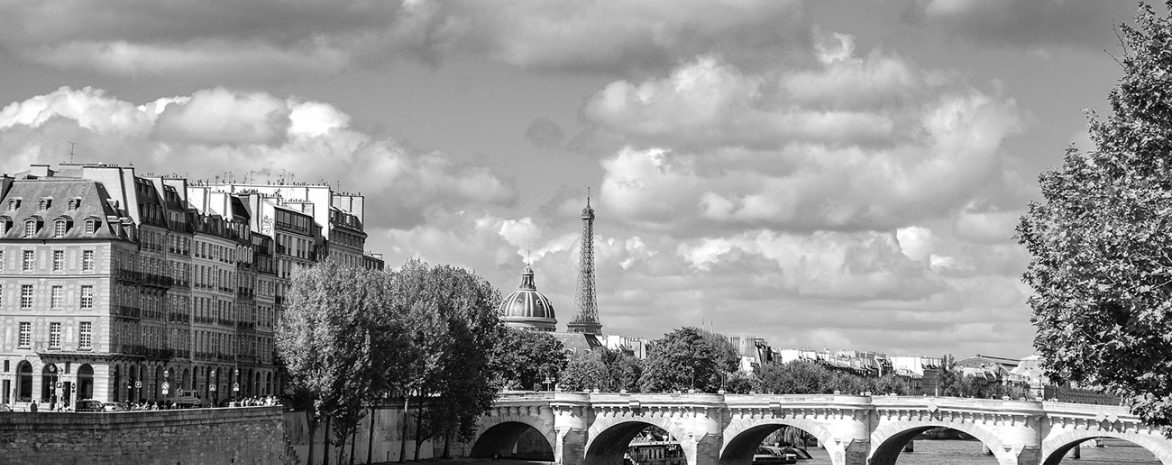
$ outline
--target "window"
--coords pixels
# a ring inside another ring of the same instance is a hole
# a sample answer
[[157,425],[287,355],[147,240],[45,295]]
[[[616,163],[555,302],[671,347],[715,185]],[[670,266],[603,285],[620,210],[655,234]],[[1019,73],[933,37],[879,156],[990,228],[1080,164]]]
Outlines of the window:
[[35,251],[29,250],[24,250],[22,253],[23,258],[22,261],[22,271],[31,271],[35,269]]
[[92,340],[92,322],[80,322],[79,333],[79,349],[87,350],[91,348]]
[[25,229],[24,236],[27,237],[31,237],[35,235],[37,231],[37,220],[28,220],[25,225]]
[[61,323],[57,322],[52,322],[50,324],[50,328],[49,349],[59,349],[61,345]]
[[85,309],[92,309],[93,307],[94,293],[92,285],[83,285],[81,288],[80,308]]
[[51,286],[51,308],[56,309],[62,308],[63,302],[63,286]]
[[33,304],[33,285],[21,285],[20,308],[24,309],[28,309],[32,308]]
[[0,271],[5,270],[6,268],[5,254],[3,250],[0,250]]
[[51,205],[52,199],[50,198],[41,198],[39,204],[39,210],[47,210]]
[[67,222],[64,220],[56,220],[54,226],[54,237],[63,237],[67,230]]
[[53,262],[52,267],[53,271],[62,271],[64,268],[64,251],[60,250],[53,250]]
[[31,344],[31,322],[19,322],[19,335],[18,346],[28,348]]
[[99,221],[94,219],[86,220],[85,233],[88,234],[94,234],[99,226]]
[[11,211],[15,211],[20,207],[21,199],[11,199],[8,204],[8,210]]
[[68,209],[69,211],[73,211],[77,209],[81,200],[78,198],[71,198],[68,202]]
[[94,271],[94,250],[83,250],[82,269],[84,271]]

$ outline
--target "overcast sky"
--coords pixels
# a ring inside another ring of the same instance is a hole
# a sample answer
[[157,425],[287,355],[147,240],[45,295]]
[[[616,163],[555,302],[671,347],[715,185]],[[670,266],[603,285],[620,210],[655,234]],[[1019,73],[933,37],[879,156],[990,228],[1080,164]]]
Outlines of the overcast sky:
[[433,2],[277,0],[223,1],[54,0],[26,2],[0,1],[0,172],[15,173],[34,163],[68,162],[72,140],[76,162],[133,163],[140,173],[177,174],[197,179],[322,182],[367,195],[367,246],[395,268],[411,257],[472,268],[507,294],[516,288],[529,251],[539,287],[557,308],[561,329],[572,316],[581,212],[588,187],[594,192],[598,301],[604,332],[654,338],[684,324],[764,337],[777,347],[877,350],[892,354],[1029,356],[1034,333],[1021,276],[1029,256],[1013,239],[1015,223],[1029,201],[1038,199],[1037,174],[1058,164],[1067,146],[1088,147],[1086,109],[1104,111],[1107,93],[1120,74],[1115,26],[1132,20],[1135,2],[1055,0],[730,0],[722,2],[670,0]]

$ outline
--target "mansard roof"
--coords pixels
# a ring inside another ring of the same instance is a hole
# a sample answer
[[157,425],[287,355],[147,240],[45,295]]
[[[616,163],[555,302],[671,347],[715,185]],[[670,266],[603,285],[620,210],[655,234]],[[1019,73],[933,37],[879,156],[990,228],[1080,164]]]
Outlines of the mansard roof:
[[[26,238],[23,223],[30,219],[44,220],[70,219],[74,223],[61,239],[95,238],[116,239],[122,238],[110,224],[110,217],[116,219],[119,212],[108,203],[108,194],[98,182],[80,179],[58,178],[41,178],[39,179],[16,179],[0,204],[0,214],[10,219],[15,226],[0,235],[1,239],[53,239],[55,232],[51,221],[41,226],[35,235]],[[85,234],[85,223],[86,219],[96,219],[101,221],[93,234]],[[20,205],[13,211],[9,211],[8,199],[21,198]],[[48,208],[42,210],[40,199],[51,198]],[[75,209],[70,209],[71,199],[79,199]]]

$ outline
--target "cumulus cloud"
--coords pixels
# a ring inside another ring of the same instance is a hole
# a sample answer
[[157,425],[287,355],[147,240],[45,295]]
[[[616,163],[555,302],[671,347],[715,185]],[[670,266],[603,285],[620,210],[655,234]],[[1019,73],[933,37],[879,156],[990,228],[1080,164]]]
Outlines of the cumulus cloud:
[[916,0],[904,16],[907,21],[935,28],[947,35],[991,46],[1017,48],[1040,52],[1064,49],[1080,49],[1096,52],[1118,44],[1113,29],[1114,25],[1129,18],[1135,11],[1133,2],[1105,2],[1089,0]]
[[[898,231],[800,234],[749,232],[680,241],[665,235],[619,232],[597,235],[595,246],[596,273],[600,313],[604,326],[624,335],[655,338],[673,327],[711,322],[713,329],[727,333],[750,332],[782,347],[876,348],[930,354],[965,353],[996,348],[1014,353],[1028,349],[1026,293],[1015,275],[1002,275],[962,251],[960,260],[968,261],[970,268],[963,274],[943,272],[904,255]],[[531,219],[463,211],[452,213],[433,212],[428,221],[408,229],[393,229],[380,238],[393,246],[386,255],[391,266],[411,257],[472,268],[506,293],[516,288],[524,261],[517,232],[541,229],[542,237],[533,241],[532,261],[539,289],[551,299],[563,325],[571,317],[580,243],[575,228],[553,226]],[[995,334],[968,335],[968,331],[995,330]]]
[[240,181],[246,174],[254,179],[275,179],[284,172],[293,173],[293,181],[333,183],[341,181],[345,190],[358,191],[381,202],[368,202],[367,216],[369,225],[406,227],[424,220],[427,209],[510,204],[514,198],[512,187],[489,168],[457,159],[449,154],[406,147],[393,140],[376,138],[349,127],[349,117],[329,104],[292,98],[281,98],[264,92],[243,92],[217,88],[197,91],[188,96],[170,97],[138,105],[109,96],[101,89],[63,87],[53,92],[6,105],[0,112],[0,153],[11,154],[0,161],[0,171],[12,173],[24,170],[30,163],[57,163],[68,150],[61,141],[78,142],[76,162],[107,162],[133,165],[142,173],[174,173],[197,179],[234,176]]
[[0,7],[0,45],[31,61],[68,69],[86,69],[119,76],[163,76],[283,79],[293,76],[335,74],[351,68],[381,64],[406,56],[435,64],[451,56],[477,56],[528,69],[622,72],[638,69],[662,69],[700,53],[718,53],[735,62],[749,64],[779,58],[806,59],[809,37],[808,20],[801,2],[790,0],[665,1],[559,2],[500,1],[487,3],[416,0],[353,3],[343,7],[319,0],[292,2],[261,0],[256,2],[203,4],[164,0],[147,5],[121,0],[98,3],[81,0],[58,0],[49,2],[5,3]]
[[1020,129],[1021,121],[1015,99],[970,85],[954,73],[923,69],[897,54],[876,50],[856,57],[850,36],[827,35],[819,48],[823,66],[797,70],[787,67],[748,72],[712,57],[702,57],[682,65],[666,77],[634,82],[621,80],[610,83],[587,101],[582,112],[589,122],[624,146],[603,159],[604,176],[601,195],[604,205],[626,220],[643,226],[694,234],[747,227],[764,227],[789,230],[886,230],[944,215],[969,201],[975,190],[1003,182],[1001,143]]

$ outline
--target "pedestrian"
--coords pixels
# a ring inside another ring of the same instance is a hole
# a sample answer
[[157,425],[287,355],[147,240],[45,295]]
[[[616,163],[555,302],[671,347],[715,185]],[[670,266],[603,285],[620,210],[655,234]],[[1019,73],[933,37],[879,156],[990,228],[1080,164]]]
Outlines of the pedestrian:
[[33,400],[31,404],[30,403],[29,411],[34,413],[37,412],[38,407],[37,404],[36,400]]
[[50,412],[56,411],[56,396],[55,395],[50,397]]

